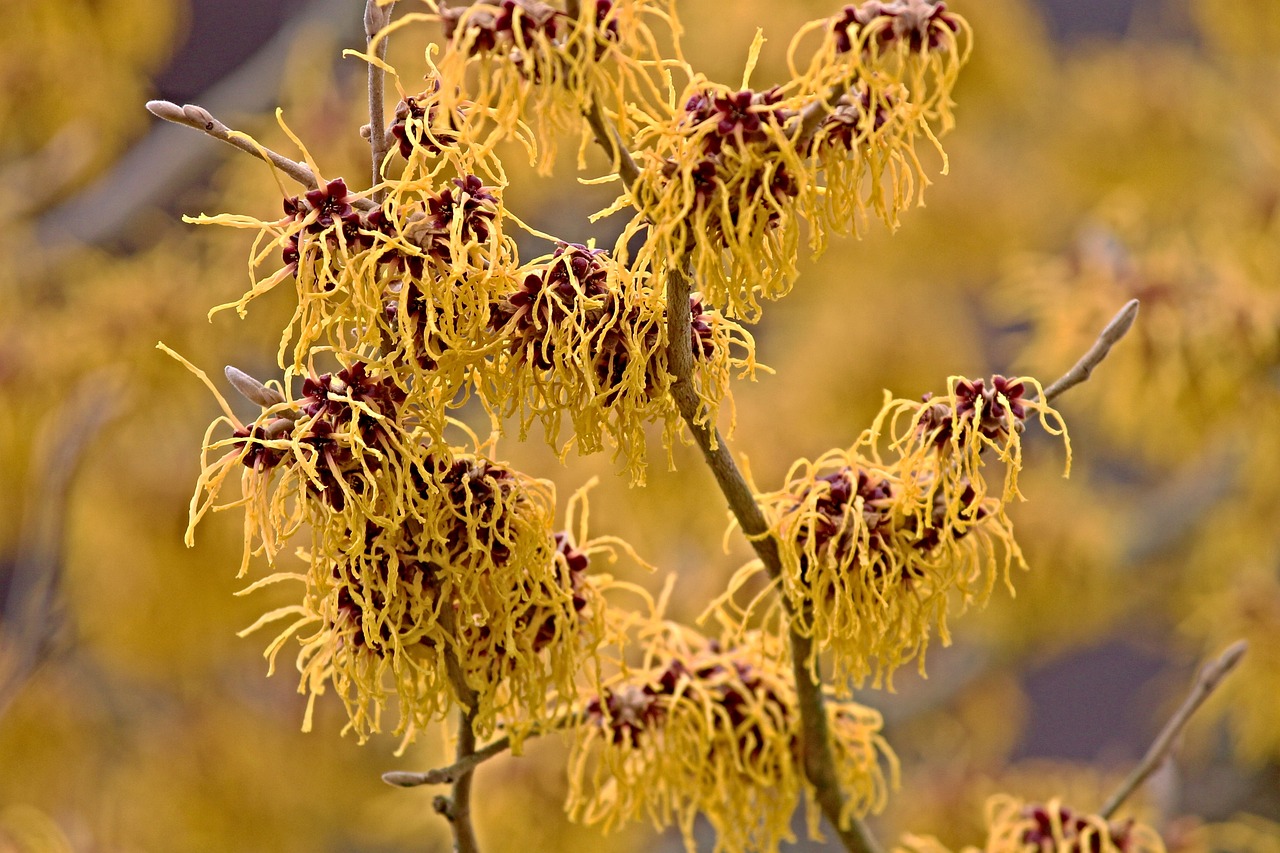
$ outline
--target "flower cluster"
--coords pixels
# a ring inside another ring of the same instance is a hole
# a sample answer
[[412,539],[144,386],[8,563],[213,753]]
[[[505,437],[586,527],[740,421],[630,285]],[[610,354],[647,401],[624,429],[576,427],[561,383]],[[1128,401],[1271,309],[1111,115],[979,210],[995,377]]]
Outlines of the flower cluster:
[[[498,337],[506,343],[508,359],[503,368],[486,374],[493,386],[484,392],[488,399],[506,399],[509,411],[520,413],[522,435],[535,417],[541,421],[549,443],[556,444],[565,416],[572,422],[573,436],[569,444],[585,454],[600,450],[608,437],[619,455],[626,454],[626,468],[633,482],[644,482],[644,425],[652,420],[664,424],[664,442],[669,449],[679,426],[678,413],[668,392],[672,379],[667,363],[667,321],[665,304],[646,279],[619,267],[604,250],[561,242],[551,257],[531,265],[520,288],[504,297],[491,316]],[[694,382],[709,419],[714,419],[727,395],[731,374],[750,375],[754,368],[752,340],[744,328],[703,307],[696,298],[691,301],[692,323],[689,345],[695,360]]]
[[[256,298],[292,279],[298,306],[280,344],[281,379],[264,385],[236,371],[227,377],[261,412],[245,424],[229,408],[210,428],[190,525],[228,504],[245,510],[245,574],[254,555],[270,570],[249,587],[300,581],[301,601],[265,614],[251,629],[286,620],[266,652],[272,664],[287,642],[298,641],[302,690],[313,700],[332,688],[359,738],[383,729],[382,713],[394,704],[405,740],[460,706],[477,738],[504,731],[515,745],[535,727],[564,722],[566,704],[582,708],[569,809],[579,819],[611,825],[643,815],[680,826],[691,847],[694,816],[706,815],[727,851],[776,850],[803,799],[814,832],[818,817],[797,690],[781,638],[741,629],[723,645],[669,623],[639,620],[646,658],[605,678],[599,646],[616,639],[591,558],[626,546],[577,531],[556,533],[554,488],[494,460],[494,447],[449,415],[473,400],[497,434],[510,417],[523,438],[537,422],[554,448],[592,453],[612,444],[633,484],[644,482],[647,425],[660,424],[669,453],[684,419],[714,435],[733,380],[755,371],[753,339],[735,319],[759,315],[759,299],[783,297],[795,279],[801,218],[817,251],[829,230],[857,231],[869,210],[891,225],[925,181],[914,144],[950,127],[949,90],[967,48],[967,27],[942,5],[913,0],[862,4],[805,29],[822,37],[812,68],[784,86],[754,91],[748,83],[763,41],[756,39],[740,88],[719,85],[660,55],[651,22],[679,28],[663,0],[598,0],[555,8],[538,0],[504,0],[453,8],[428,1],[426,20],[443,25],[446,44],[427,53],[427,87],[402,96],[391,121],[369,191],[352,193],[340,177],[283,200],[283,218],[202,217],[197,220],[257,230],[249,291],[229,306],[243,314]],[[1022,382],[954,380],[946,398],[892,402],[854,449],[796,465],[784,491],[763,498],[783,552],[782,594],[816,654],[833,650],[839,676],[887,672],[922,651],[933,624],[945,635],[946,595],[986,596],[997,565],[1017,559],[1003,505],[1016,491],[1020,428],[1030,410],[1057,415],[1027,398]],[[494,146],[513,137],[550,169],[553,135],[570,129],[606,145],[635,214],[612,252],[562,240],[536,260],[522,262],[502,195],[507,181]],[[897,769],[874,710],[832,701],[823,709],[844,806],[827,815],[843,823],[882,807]],[[1003,496],[988,495],[983,454],[1008,468]],[[662,279],[678,268],[698,279],[698,293]],[[223,485],[238,473],[241,496],[220,504]],[[284,553],[296,554],[306,568],[284,571]],[[635,165],[619,143],[638,146]]]
[[810,78],[853,87],[858,84],[887,89],[896,85],[903,86],[913,119],[935,124],[940,131],[949,130],[953,123],[950,93],[972,44],[967,22],[939,0],[868,0],[859,5],[846,5],[839,14],[821,23],[823,43],[815,53],[809,72]]
[[[1055,800],[1043,804],[1029,803],[1007,795],[996,795],[987,804],[988,839],[982,848],[965,847],[965,853],[1164,853],[1164,844],[1153,829],[1132,819],[1115,821],[1072,809]],[[950,853],[935,838],[907,836],[898,850],[902,853]]]
[[[271,223],[243,216],[201,217],[193,221],[259,229],[259,244],[268,241],[267,250],[255,250],[250,263],[256,284],[236,302],[215,309],[234,307],[243,314],[249,303],[288,278],[295,280],[298,300],[294,320],[281,339],[281,365],[301,369],[319,348],[365,360],[375,360],[395,370],[401,387],[425,400],[424,408],[441,411],[454,400],[469,371],[494,347],[489,331],[490,310],[499,294],[509,289],[518,262],[514,242],[505,235],[499,188],[485,185],[480,177],[465,172],[440,186],[429,178],[398,183],[382,206],[373,207],[349,193],[343,179],[330,180],[323,188],[284,200],[285,218]],[[259,278],[258,269],[271,265],[272,247],[278,247],[280,265]]]
[[[1046,428],[1063,433],[1058,413],[1025,395],[1033,380],[1010,380],[997,375],[990,382],[953,377],[946,397],[927,396],[921,401],[889,400],[871,428],[850,448],[833,450],[815,460],[794,463],[781,490],[760,496],[781,547],[783,593],[792,605],[796,627],[815,638],[815,651],[832,650],[838,682],[847,676],[859,681],[873,674],[877,683],[907,661],[919,657],[921,667],[932,630],[948,643],[947,615],[957,593],[962,606],[986,601],[998,575],[1023,562],[1005,508],[1016,494],[1016,474],[1021,464],[1020,433],[1029,411],[1038,411]],[[991,458],[1004,469],[1004,486],[997,493],[990,490],[984,468]],[[887,454],[879,445],[888,437]]]
[[413,160],[416,152],[422,152],[423,158],[434,158],[456,145],[459,139],[458,126],[463,123],[456,112],[450,113],[442,109],[439,100],[439,80],[432,80],[432,86],[415,95],[405,95],[396,105],[392,122],[386,129],[394,143],[396,151],[407,161]]
[[[597,106],[619,124],[624,134],[629,132],[628,103],[657,100],[662,84],[654,72],[659,53],[650,21],[661,23],[672,19],[664,0],[594,0],[574,5],[576,15],[536,0],[506,0],[457,7],[438,6],[445,44],[438,66],[439,75],[451,81],[470,81],[462,91],[442,93],[451,108],[465,96],[471,104],[485,104],[484,114],[492,126],[486,145],[510,133],[522,117],[531,122],[542,154],[535,159],[540,170],[549,171],[554,163],[555,137],[565,132],[581,132],[584,145],[591,137],[582,115]],[[479,73],[467,74],[472,65],[479,65]]]
[[302,574],[275,570],[249,588],[293,579],[304,585],[302,602],[267,613],[251,630],[279,619],[293,619],[267,649],[273,661],[287,639],[298,637],[302,689],[314,699],[332,686],[347,706],[351,727],[361,737],[380,729],[383,706],[393,700],[399,707],[397,730],[409,738],[460,703],[476,707],[475,729],[482,735],[502,724],[515,739],[553,712],[549,699],[576,696],[576,681],[603,635],[603,603],[587,570],[591,554],[613,551],[609,544],[586,539],[586,531],[554,532],[555,489],[479,454],[437,443],[406,417],[405,395],[389,377],[359,362],[335,372],[307,378],[297,399],[235,373],[236,386],[265,408],[253,425],[241,424],[225,405],[233,436],[207,442],[208,459],[192,514],[192,527],[216,504],[227,477],[239,470],[246,520],[245,572],[252,552],[264,553],[272,567],[287,541],[308,529],[311,544],[299,552],[308,566]]
[[697,77],[682,94],[682,106],[639,135],[645,143],[643,171],[631,194],[638,212],[627,233],[645,230],[647,243],[641,253],[674,260],[689,255],[709,300],[732,315],[757,314],[756,290],[766,299],[783,296],[794,280],[799,234],[791,223],[800,193],[811,194],[815,185],[790,135],[797,112],[796,98],[785,99],[778,86],[762,92],[732,89]]
[[366,517],[363,529],[332,523],[313,534],[306,599],[298,610],[303,624],[290,625],[272,645],[273,652],[286,637],[297,633],[303,644],[298,663],[313,698],[330,682],[348,707],[352,726],[361,736],[378,729],[382,704],[392,695],[399,701],[399,730],[410,736],[460,703],[477,707],[475,730],[482,736],[502,724],[515,738],[550,714],[549,698],[573,695],[575,681],[601,633],[602,604],[586,572],[587,557],[564,532],[552,533],[554,495],[549,485],[481,457],[443,453],[421,458],[422,467],[431,466],[413,513],[384,528]]
[[[677,100],[650,115],[635,136],[643,155],[641,174],[628,199],[638,210],[623,239],[644,234],[642,255],[668,259],[688,258],[710,302],[733,316],[757,317],[761,299],[777,299],[789,292],[797,275],[798,217],[809,221],[811,248],[821,252],[829,233],[860,233],[869,211],[894,228],[900,211],[919,198],[927,180],[915,147],[921,135],[933,142],[952,125],[949,94],[968,49],[967,25],[943,5],[916,1],[851,5],[833,18],[813,22],[801,30],[792,45],[793,81],[758,92],[745,87],[762,42],[754,44],[741,90],[694,77]],[[821,33],[822,41],[807,72],[797,71],[794,55],[810,32]]]
[[[809,788],[801,772],[799,717],[791,674],[777,663],[776,639],[750,634],[730,648],[668,623],[651,626],[644,669],[620,676],[587,704],[587,719],[571,758],[572,790],[569,805],[571,816],[588,823],[602,823],[606,829],[647,814],[659,827],[675,821],[681,827],[688,850],[694,850],[693,825],[696,815],[703,814],[716,831],[718,851],[775,851],[782,840],[791,840],[790,818]],[[827,711],[837,754],[836,765],[842,790],[848,795],[848,815],[860,815],[883,807],[891,780],[896,781],[896,760],[879,735],[880,719],[876,712],[854,704],[832,704]],[[810,800],[811,824],[817,818]]]

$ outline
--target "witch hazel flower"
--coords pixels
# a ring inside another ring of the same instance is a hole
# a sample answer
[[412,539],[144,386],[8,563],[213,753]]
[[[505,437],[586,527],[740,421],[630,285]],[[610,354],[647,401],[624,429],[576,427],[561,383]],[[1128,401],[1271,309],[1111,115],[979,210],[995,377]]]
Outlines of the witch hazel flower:
[[758,298],[775,299],[785,295],[797,275],[798,233],[795,223],[797,197],[818,185],[787,129],[796,115],[795,97],[776,87],[760,92],[745,88],[735,90],[696,76],[679,98],[681,106],[664,115],[656,114],[638,136],[643,146],[640,175],[630,194],[638,211],[618,245],[624,245],[635,235],[645,235],[640,257],[676,259],[688,256],[708,302],[732,316],[755,317],[759,312]]
[[[476,131],[490,148],[499,138],[520,134],[529,121],[540,153],[535,155],[530,145],[531,162],[547,173],[554,164],[557,137],[567,132],[579,134],[584,150],[592,135],[584,116],[597,108],[617,123],[624,136],[631,133],[630,107],[635,102],[661,102],[666,82],[660,71],[654,32],[672,29],[673,16],[667,0],[591,0],[578,4],[576,16],[539,0],[504,0],[498,3],[476,3],[455,8],[432,2],[443,29],[444,45],[437,69],[442,79],[470,82],[456,92],[442,91],[443,100],[451,109],[454,103],[484,104],[483,110],[472,110],[468,117],[490,124],[490,132]],[[470,66],[479,66],[479,73],[468,74]]]
[[[807,24],[793,40],[790,55],[793,80],[758,92],[747,87],[762,41],[753,44],[741,87],[734,89],[694,75],[684,91],[661,108],[637,112],[643,121],[635,134],[641,172],[629,192],[606,213],[633,204],[637,211],[618,245],[644,238],[640,255],[690,265],[710,303],[732,317],[759,318],[762,301],[785,297],[798,277],[799,219],[809,224],[810,248],[820,254],[830,233],[861,233],[870,213],[895,228],[901,211],[922,199],[928,180],[916,147],[922,138],[942,152],[937,138],[952,127],[949,94],[968,51],[968,26],[944,6],[912,1],[846,7],[839,15]],[[807,71],[800,70],[797,57],[813,33],[820,39]]]
[[[644,270],[628,270],[604,250],[560,242],[551,257],[532,264],[521,286],[498,303],[490,321],[506,348],[501,367],[485,372],[489,383],[482,391],[487,400],[504,401],[505,412],[519,415],[522,437],[535,419],[541,422],[547,441],[563,453],[573,446],[581,453],[591,453],[611,444],[633,482],[643,482],[646,459],[645,424],[656,421],[664,426],[664,443],[669,449],[679,429],[679,415],[668,392],[672,379],[667,364],[667,326],[664,302],[649,284]],[[754,369],[752,338],[739,326],[707,309],[695,296],[689,304],[693,315],[689,345],[695,360],[694,384],[710,420],[728,397],[731,374],[750,375]],[[559,445],[563,419],[572,423],[572,439],[563,446]]]
[[[645,667],[618,676],[586,702],[585,717],[570,759],[571,790],[568,808],[574,820],[602,824],[605,830],[648,815],[659,828],[673,822],[681,828],[687,850],[695,851],[694,818],[704,816],[715,832],[717,849],[728,851],[776,851],[783,841],[792,840],[791,818],[803,800],[811,822],[816,819],[811,790],[803,775],[798,714],[791,670],[778,662],[777,639],[759,634],[745,635],[738,644],[726,646],[671,623],[655,623],[642,631],[646,652]],[[849,796],[849,813],[859,815],[881,808],[896,777],[896,760],[879,733],[881,722],[877,712],[851,703],[832,703],[827,710],[842,788]]]
[[362,737],[380,730],[383,707],[398,707],[396,731],[408,740],[461,704],[474,707],[476,733],[486,736],[502,725],[516,741],[532,727],[548,721],[557,697],[571,697],[599,639],[602,610],[593,581],[586,573],[594,547],[589,542],[579,549],[570,535],[553,529],[554,493],[549,485],[498,463],[448,449],[419,447],[415,453],[429,476],[419,481],[419,492],[389,524],[366,518],[363,528],[333,524],[313,543],[302,626],[292,625],[272,643],[272,654],[289,635],[300,639],[299,666],[312,701],[332,685],[347,707],[353,729]]
[[[1153,828],[1133,819],[1111,820],[1066,806],[1056,799],[1043,803],[1029,803],[1019,798],[999,793],[989,799],[986,806],[988,835],[983,847],[965,847],[963,853],[1165,853],[1165,845]],[[896,849],[896,853],[951,853],[936,838],[907,835]]]
[[901,401],[886,403],[870,431],[878,437],[886,428],[891,433],[894,450],[928,470],[927,457],[937,456],[936,472],[916,478],[914,484],[932,496],[941,490],[949,502],[971,487],[980,499],[987,494],[987,480],[981,469],[990,462],[1004,468],[1001,498],[1003,504],[1020,497],[1016,479],[1022,466],[1022,434],[1029,414],[1035,414],[1041,427],[1051,435],[1061,437],[1066,455],[1064,475],[1070,473],[1071,445],[1061,415],[1043,401],[1043,389],[1033,377],[1009,378],[996,374],[988,380],[952,376],[948,381],[948,391],[944,396],[924,395],[919,402]]
[[[254,428],[239,424],[231,438],[209,444],[226,452],[206,467],[192,510],[192,529],[216,503],[228,474],[241,470],[242,497],[222,506],[244,506],[247,536],[245,572],[252,556],[266,554],[268,572],[245,591],[280,583],[302,583],[301,602],[270,611],[244,633],[287,619],[265,651],[272,665],[289,642],[297,641],[301,691],[309,696],[303,727],[310,728],[315,700],[332,689],[347,708],[350,729],[362,739],[382,729],[385,708],[398,708],[395,731],[408,741],[462,704],[476,706],[475,731],[484,736],[500,726],[516,741],[551,717],[558,696],[571,701],[603,635],[604,604],[588,568],[596,554],[614,559],[615,541],[587,538],[583,493],[570,502],[569,531],[554,530],[555,488],[490,459],[436,443],[401,423],[405,394],[388,378],[360,364],[304,380],[302,396],[292,401],[242,375],[237,381],[268,407]],[[280,555],[287,543],[304,535],[310,542],[295,551],[306,567],[288,571]],[[253,429],[284,422],[278,437],[258,439]]]
[[[814,460],[802,459],[793,464],[780,490],[757,495],[779,548],[782,571],[778,581],[792,628],[814,640],[809,665],[816,666],[818,654],[830,652],[837,683],[872,678],[877,687],[904,663],[916,659],[922,672],[930,638],[950,642],[949,617],[973,605],[984,605],[999,578],[1011,587],[1011,569],[1025,566],[1006,508],[1017,497],[1016,474],[1022,463],[1020,436],[1029,413],[1037,412],[1049,431],[1067,438],[1058,413],[1026,393],[1037,386],[1032,379],[1012,380],[997,375],[989,381],[952,377],[950,394],[917,402],[888,399],[873,424],[850,448],[832,450]],[[733,614],[731,593],[714,605],[731,623],[746,624],[752,612]],[[988,462],[1002,470],[1003,488],[991,489],[985,476]],[[742,569],[731,588],[764,569],[755,562]]]

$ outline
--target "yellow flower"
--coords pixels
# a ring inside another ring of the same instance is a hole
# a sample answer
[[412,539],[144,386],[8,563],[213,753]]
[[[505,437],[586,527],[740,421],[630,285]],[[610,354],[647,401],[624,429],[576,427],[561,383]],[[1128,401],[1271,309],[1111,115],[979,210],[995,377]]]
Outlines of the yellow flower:
[[[989,799],[987,805],[988,838],[983,848],[965,847],[963,853],[1165,853],[1165,847],[1159,836],[1152,828],[1133,819],[1110,820],[1071,809],[1055,799],[1043,804],[1029,803],[1007,795],[996,795]],[[933,837],[905,835],[894,853],[949,853],[948,849]]]
[[718,85],[698,76],[686,87],[679,101],[637,134],[641,172],[629,196],[638,211],[617,244],[624,247],[634,235],[643,234],[645,242],[638,259],[653,266],[678,263],[687,256],[709,303],[722,308],[728,316],[756,317],[760,309],[757,296],[772,300],[787,294],[795,280],[799,233],[794,219],[798,196],[812,193],[817,180],[796,147],[789,126],[797,113],[797,104],[777,87],[761,92]]
[[[996,374],[990,380],[950,377],[947,394],[941,398],[928,393],[918,402],[902,400],[888,401],[860,442],[872,448],[887,429],[892,440],[891,449],[902,458],[905,467],[922,471],[911,479],[911,485],[935,500],[940,493],[946,498],[948,513],[963,516],[962,507],[953,502],[971,502],[966,494],[971,488],[977,500],[987,497],[988,487],[981,470],[985,465],[984,453],[991,452],[1004,469],[1001,503],[1020,497],[1016,477],[1022,466],[1021,433],[1029,412],[1038,414],[1041,426],[1052,435],[1061,436],[1066,450],[1065,473],[1069,473],[1071,456],[1069,438],[1060,414],[1040,400],[1044,391],[1032,377],[1009,378]],[[1036,396],[1029,396],[1028,390],[1036,390]]]
[[[807,802],[811,835],[816,829],[817,813],[799,761],[799,722],[790,670],[779,664],[776,638],[758,634],[745,636],[742,644],[726,649],[670,622],[651,626],[645,638],[646,656],[644,669],[618,677],[590,702],[570,762],[572,785],[568,808],[573,819],[611,827],[647,815],[658,827],[678,823],[690,851],[694,850],[693,827],[696,815],[703,814],[717,833],[717,851],[774,851],[783,840],[793,840],[789,822],[803,795]],[[848,813],[859,816],[883,806],[891,780],[896,781],[896,760],[878,733],[881,722],[877,712],[854,704],[831,704],[828,711],[841,788],[849,798]]]
[[583,116],[595,103],[618,125],[625,138],[631,133],[630,103],[657,101],[665,85],[657,74],[661,56],[650,20],[666,29],[678,29],[666,0],[621,0],[572,4],[568,13],[536,0],[510,0],[451,8],[428,1],[444,28],[445,44],[435,72],[447,83],[440,94],[449,109],[456,103],[485,104],[484,117],[494,127],[487,137],[494,141],[518,129],[522,117],[529,121],[542,151],[536,162],[540,171],[549,173],[554,163],[556,135],[575,131],[581,134],[579,161],[592,136]]
[[[301,691],[310,694],[305,726],[309,727],[313,701],[332,686],[347,706],[351,728],[362,738],[381,729],[384,705],[394,702],[400,711],[396,730],[408,739],[460,703],[477,705],[476,732],[483,737],[501,725],[518,741],[533,726],[551,719],[557,697],[576,697],[578,682],[604,633],[604,604],[586,570],[592,554],[613,553],[616,542],[586,539],[585,520],[575,533],[554,533],[555,488],[476,454],[435,441],[407,415],[406,397],[390,376],[356,363],[335,373],[308,377],[297,400],[230,370],[237,387],[265,409],[253,426],[241,424],[219,396],[226,413],[209,430],[231,425],[232,437],[206,441],[206,461],[192,506],[190,535],[207,511],[242,506],[247,530],[242,576],[254,554],[266,555],[269,573],[245,591],[287,580],[304,584],[301,602],[266,613],[249,631],[283,618],[291,620],[266,649],[271,663],[291,638],[300,640]],[[302,572],[280,570],[277,559],[291,538],[309,530],[310,546],[297,552],[306,565]],[[241,471],[241,498],[218,505],[221,489],[233,471]],[[585,496],[571,501],[570,526]]]
[[[1000,573],[1008,584],[1010,568],[1024,565],[1005,507],[1016,494],[1016,471],[1021,465],[1020,433],[1028,411],[1038,410],[1047,426],[1062,425],[1055,411],[1024,397],[1028,381],[995,376],[990,382],[952,377],[948,396],[920,401],[888,400],[872,427],[849,450],[832,450],[815,461],[801,459],[793,465],[781,490],[759,496],[780,546],[783,571],[779,586],[792,611],[793,628],[815,639],[814,653],[832,651],[836,683],[873,676],[877,684],[902,664],[918,656],[922,671],[929,638],[935,627],[944,644],[949,642],[947,616],[956,592],[961,606],[985,603]],[[992,454],[1005,470],[1003,491],[991,494],[983,470]],[[878,445],[890,438],[887,459]],[[752,565],[743,574],[757,573],[761,567]]]
[[329,528],[313,547],[303,612],[315,625],[313,634],[292,626],[272,643],[273,650],[290,634],[297,633],[302,644],[298,664],[313,700],[330,682],[347,706],[353,729],[362,736],[378,729],[383,704],[394,697],[400,709],[396,730],[410,738],[460,703],[477,705],[475,731],[485,737],[501,725],[517,741],[532,727],[552,717],[555,697],[576,695],[576,680],[600,638],[602,606],[586,573],[588,558],[566,534],[552,534],[554,495],[551,486],[481,458],[461,455],[434,458],[433,492],[395,527],[366,526],[362,531]]
[[988,839],[982,853],[1164,853],[1164,845],[1154,830],[1131,819],[1110,821],[1094,815],[1076,811],[1053,799],[1044,804],[1028,804],[1016,798],[1005,795],[998,795],[989,799],[987,809]]
[[[292,276],[299,297],[294,317],[281,342],[280,364],[298,371],[321,346],[351,358],[380,363],[395,371],[401,386],[426,399],[425,410],[437,410],[454,401],[469,372],[493,347],[489,312],[498,294],[510,289],[518,262],[514,241],[505,234],[500,188],[485,185],[477,175],[465,174],[440,187],[428,179],[392,182],[388,199],[378,209],[356,208],[341,179],[284,202],[286,217],[274,223],[233,216],[202,217],[194,221],[259,229],[259,236],[249,264],[256,283],[239,301],[215,309],[234,307],[243,314],[250,302]],[[271,266],[276,247],[281,265],[259,279],[257,270]]]
[[[711,304],[723,309],[729,317],[757,318],[761,300],[786,296],[796,280],[800,217],[809,223],[811,249],[820,254],[830,233],[861,233],[868,210],[894,228],[900,211],[921,197],[928,180],[915,148],[919,136],[933,143],[952,126],[950,92],[968,52],[968,26],[943,5],[909,0],[847,7],[841,15],[802,27],[791,46],[792,81],[760,92],[746,88],[763,40],[753,43],[741,89],[715,84],[695,74],[680,96],[657,111],[635,110],[646,122],[635,134],[641,172],[632,189],[610,211],[631,203],[638,211],[617,245],[643,234],[642,259],[687,259]],[[796,70],[795,54],[810,32],[821,32],[822,41],[807,72]]]
[[[919,124],[921,132],[934,139],[954,126],[951,93],[972,48],[972,34],[966,19],[948,9],[946,3],[929,0],[870,0],[859,5],[846,5],[840,14],[805,25],[793,40],[789,54],[793,76],[803,81],[808,91],[821,92],[832,90],[855,91],[868,88],[876,94],[871,100],[879,102],[885,93],[899,91],[901,101],[909,107],[910,122]],[[816,31],[822,40],[805,71],[798,71],[797,54],[806,37]]]
[[[506,296],[493,313],[508,354],[484,372],[483,398],[506,406],[507,414],[519,413],[522,438],[535,418],[541,422],[549,444],[557,445],[563,418],[569,418],[574,433],[561,452],[575,446],[580,453],[593,453],[611,442],[633,483],[643,483],[646,460],[645,424],[656,421],[664,426],[664,446],[670,449],[681,422],[669,390],[672,380],[667,364],[667,326],[665,305],[644,271],[628,271],[603,250],[561,242],[551,257],[530,265],[522,287]],[[721,405],[729,396],[730,374],[749,375],[754,371],[753,342],[747,331],[694,300],[690,346],[695,356],[694,383],[706,422],[714,422]]]
[[922,202],[924,189],[930,183],[916,149],[916,139],[920,132],[900,88],[861,84],[840,96],[816,131],[810,148],[824,188],[805,215],[813,222],[811,241],[816,252],[822,250],[827,233],[862,235],[870,211],[891,230],[899,226],[899,214],[914,202]]

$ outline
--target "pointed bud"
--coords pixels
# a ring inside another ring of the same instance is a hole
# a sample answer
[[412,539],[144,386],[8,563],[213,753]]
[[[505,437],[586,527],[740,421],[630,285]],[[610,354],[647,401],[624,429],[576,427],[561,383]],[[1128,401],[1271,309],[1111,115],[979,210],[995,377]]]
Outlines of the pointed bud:
[[263,407],[267,408],[284,402],[284,397],[277,391],[266,386],[248,374],[228,364],[224,371],[227,379],[234,388],[246,399]]
[[146,103],[146,108],[154,115],[162,119],[173,122],[186,124],[186,120],[185,115],[181,107],[171,102],[164,100],[151,100]]
[[189,104],[182,107],[182,111],[188,122],[199,126],[208,131],[214,130],[218,123],[207,110],[199,106]]

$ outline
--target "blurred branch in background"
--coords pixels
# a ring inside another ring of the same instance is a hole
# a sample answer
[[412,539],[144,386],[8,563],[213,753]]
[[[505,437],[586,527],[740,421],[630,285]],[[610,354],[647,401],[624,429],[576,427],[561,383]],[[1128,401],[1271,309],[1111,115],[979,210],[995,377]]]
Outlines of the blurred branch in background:
[[[40,216],[36,230],[46,263],[55,261],[78,246],[108,244],[126,233],[139,214],[174,196],[175,187],[182,186],[207,173],[222,151],[218,146],[191,143],[178,128],[158,124],[122,156],[112,169],[80,192]],[[349,18],[349,4],[338,0],[316,0],[285,25],[248,60],[201,96],[201,103],[214,114],[243,115],[269,113],[276,104],[278,86],[284,74],[290,47],[297,44],[300,35],[307,27]],[[39,266],[29,271],[27,281],[39,278]]]
[[43,441],[29,468],[22,506],[21,533],[6,577],[0,577],[0,695],[0,718],[41,664],[55,652],[58,635],[66,623],[60,602],[68,508],[76,475],[90,445],[106,425],[121,412],[123,383],[118,375],[106,370],[88,375],[64,403],[48,414],[39,432]]
[[1204,665],[1187,697],[1159,734],[1141,761],[1105,803],[1099,813],[1105,819],[1110,819],[1131,795],[1168,760],[1179,736],[1193,715],[1240,662],[1248,648],[1247,641],[1240,640],[1230,646],[1216,659]]

